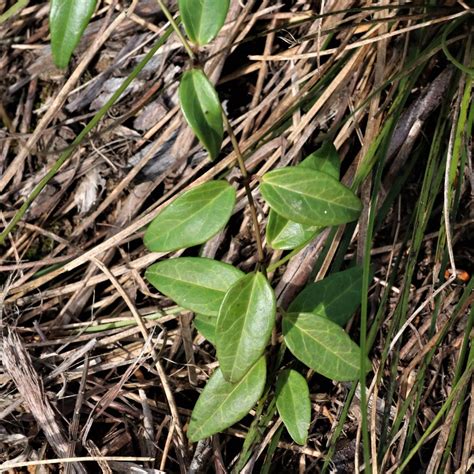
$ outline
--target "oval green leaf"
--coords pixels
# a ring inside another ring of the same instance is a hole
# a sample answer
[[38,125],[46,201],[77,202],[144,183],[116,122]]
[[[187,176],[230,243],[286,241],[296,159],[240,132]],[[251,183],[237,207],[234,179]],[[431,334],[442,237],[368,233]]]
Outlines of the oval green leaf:
[[229,7],[230,0],[179,0],[178,4],[181,17],[184,27],[188,36],[192,42],[198,45],[203,45],[208,43],[214,39],[221,29],[225,22]]
[[[273,249],[282,250],[290,250],[305,244],[314,238],[322,228],[315,226],[310,226],[298,223],[287,219],[279,215],[272,209],[270,209],[266,231],[266,238],[268,243]],[[337,151],[332,143],[328,141],[324,143],[322,147],[314,152],[303,160],[297,167],[312,169],[323,172],[339,180],[340,168],[339,158]]]
[[214,345],[215,345],[217,316],[210,315],[196,314],[194,318],[194,323],[195,327],[202,336]]
[[179,97],[182,111],[187,122],[204,147],[208,151],[210,159],[214,160],[219,154],[223,138],[223,122],[221,105],[216,91],[214,87],[202,70],[198,69],[192,69],[183,74],[179,87]]
[[311,240],[318,234],[321,228],[316,226],[310,226],[298,223],[287,219],[279,215],[272,209],[270,209],[266,230],[266,238],[268,243],[273,249],[282,250],[290,250],[302,245]]
[[276,404],[278,412],[284,423],[292,439],[297,443],[301,445],[306,444],[311,417],[311,405],[309,389],[306,379],[299,373],[294,370],[285,370],[278,376],[276,387]]
[[239,382],[234,384],[226,381],[220,369],[214,372],[200,396],[193,410],[188,430],[188,438],[193,442],[206,438],[231,426],[246,416],[261,396],[264,389],[266,378],[266,363],[265,358],[261,357]]
[[[283,333],[285,342],[294,356],[309,367],[328,378],[338,381],[349,381],[358,379],[360,372],[360,348],[350,338],[340,326],[326,318],[316,314],[306,313],[288,313],[283,316]],[[372,366],[367,358],[367,367]]]
[[295,313],[301,312],[308,313],[312,313],[327,318],[341,326],[346,324],[360,305],[361,299],[363,269],[359,265],[350,269],[333,274],[320,281],[308,284],[298,295],[289,306],[288,312]]
[[147,269],[145,275],[148,281],[159,291],[184,308],[194,312],[217,316],[221,304],[228,289],[245,274],[242,271],[228,264],[210,259],[197,257],[180,257],[182,258],[167,259],[152,265]]
[[51,0],[50,14],[49,19],[51,38],[51,49],[54,62],[58,68],[66,68],[74,50],[80,41],[81,37],[91,18],[97,2],[96,0]]
[[302,224],[318,226],[329,226],[343,224],[357,219],[362,208],[361,202],[353,192],[331,176],[323,172],[297,167],[289,167],[275,170],[265,174],[262,178],[260,190],[265,200],[277,213],[286,218]]
[[235,204],[236,194],[235,190],[227,181],[210,181],[190,190],[178,197],[153,220],[147,229],[144,236],[144,244],[150,251],[159,252],[168,252],[204,243],[220,231],[228,222]]
[[307,168],[326,173],[339,181],[340,175],[340,162],[338,153],[331,141],[327,141],[317,150],[304,159],[298,166],[299,167]]
[[253,365],[263,353],[270,337],[275,321],[276,305],[274,292],[267,280],[261,273],[253,273],[245,276],[231,286],[225,296],[220,308],[216,328],[216,350],[221,370],[226,380],[234,383],[240,380]]

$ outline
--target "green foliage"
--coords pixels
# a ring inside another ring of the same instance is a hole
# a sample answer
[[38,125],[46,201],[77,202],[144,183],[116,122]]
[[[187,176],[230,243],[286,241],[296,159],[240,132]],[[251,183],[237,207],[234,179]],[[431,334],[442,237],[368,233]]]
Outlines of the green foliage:
[[339,156],[336,149],[332,143],[327,140],[320,148],[311,154],[300,163],[298,167],[313,169],[313,170],[323,172],[339,180],[340,176],[340,163]]
[[285,218],[276,213],[273,209],[270,209],[266,230],[266,236],[268,244],[274,249],[281,250],[291,250],[313,239],[320,230],[319,226],[310,226],[298,223]]
[[180,0],[178,2],[181,18],[188,36],[192,42],[198,45],[204,45],[212,41],[217,35],[224,24],[229,8],[229,0]]
[[[274,290],[261,272],[246,274],[230,265],[209,259],[196,257],[182,257],[158,262],[147,270],[146,277],[158,290],[184,308],[196,312],[195,327],[215,346],[220,367],[211,378],[196,404],[188,434],[191,440],[197,440],[223,430],[243,417],[258,399],[265,383],[265,363],[262,357],[274,326],[276,309]],[[283,317],[283,333],[286,344],[295,357],[322,375],[341,381],[358,379],[360,369],[360,350],[339,325],[344,324],[357,308],[361,298],[362,270],[357,267],[332,275],[323,281],[309,284],[290,306],[290,312]],[[360,200],[337,180],[339,160],[329,147],[324,154],[319,150],[308,157],[298,167],[279,170],[265,174],[262,192],[271,205],[283,206],[285,201],[272,198],[283,189],[283,199],[289,197],[282,215],[273,213],[287,229],[299,227],[312,235],[322,226],[349,221],[360,213]],[[235,190],[225,181],[214,181],[192,189],[176,199],[152,222],[145,234],[145,243],[152,251],[168,251],[203,243],[226,225],[235,203]],[[305,444],[310,414],[308,391],[304,378],[295,372],[284,372],[276,386],[277,408],[290,434],[297,443]],[[302,189],[310,194],[302,199],[300,208],[295,213],[295,197]],[[303,212],[312,218],[313,227],[297,222]]]
[[214,160],[219,154],[223,138],[223,129],[222,108],[216,91],[214,87],[202,70],[198,69],[193,69],[184,73],[181,79],[179,90],[179,97],[182,111],[187,122],[209,154],[210,159]]
[[236,282],[228,291],[223,300],[218,316],[216,330],[216,344],[217,356],[224,378],[231,382],[238,382],[262,354],[269,340],[275,320],[276,303],[274,293],[266,278],[260,273],[253,273],[247,275]]
[[[322,227],[305,225],[285,218],[278,214],[272,209],[270,209],[266,231],[266,236],[268,244],[275,249],[288,250],[293,249],[313,239]],[[340,164],[338,155],[334,145],[330,142],[325,142],[325,144],[302,161],[297,168],[305,168],[323,172],[339,180],[340,168]]]
[[30,0],[17,0],[11,7],[5,10],[1,13],[0,14],[0,25],[1,25],[20,11],[27,6]]
[[152,222],[145,233],[144,240],[145,245],[150,251],[161,252],[168,252],[204,243],[220,231],[228,222],[235,204],[236,194],[234,188],[225,181],[212,181],[201,185],[186,192],[176,199],[159,214]]
[[326,318],[316,314],[306,313],[288,313],[283,316],[283,333],[285,342],[294,356],[309,367],[326,377],[339,381],[349,381],[358,379],[360,374],[360,349],[349,337],[340,326]]
[[361,298],[363,269],[359,265],[347,270],[333,274],[320,281],[310,283],[304,288],[290,305],[288,309],[289,312],[298,312],[311,313],[325,317],[342,326],[348,322],[360,304]]
[[278,412],[290,435],[295,442],[301,445],[305,445],[311,420],[311,406],[309,389],[305,378],[300,374],[294,370],[285,370],[279,375],[276,385],[276,404]]
[[230,286],[243,276],[243,272],[228,264],[205,258],[191,257],[183,257],[170,259],[159,262],[149,267],[146,272],[146,278],[155,288],[184,308],[191,311],[217,317],[218,312],[225,295]]
[[[265,275],[264,262],[260,260],[256,272],[246,274],[228,264],[201,257],[183,257],[157,262],[146,271],[146,278],[155,288],[182,307],[196,313],[194,323],[197,330],[215,346],[219,367],[210,378],[193,409],[187,437],[192,441],[200,440],[226,429],[247,415],[267,387],[274,386],[277,409],[291,437],[299,444],[306,444],[310,422],[311,408],[308,386],[304,377],[294,370],[284,370],[276,380],[267,380],[265,351],[275,325],[276,301],[274,291]],[[291,249],[301,246],[327,226],[339,225],[357,219],[361,210],[361,202],[352,191],[339,182],[340,165],[338,155],[333,145],[328,142],[296,166],[267,172],[262,178],[260,190],[270,209],[266,234],[268,244],[277,249]],[[307,286],[290,306],[291,312],[284,315],[282,324],[285,343],[294,356],[320,374],[338,380],[356,380],[360,375],[361,351],[338,324],[344,324],[357,308],[361,298],[362,273],[359,267],[331,276],[325,280]],[[145,232],[144,243],[150,251],[168,252],[204,243],[226,226],[235,204],[236,192],[227,181],[212,181],[199,186],[179,196],[158,215]],[[195,67],[182,75],[179,87],[180,104],[185,119],[213,160],[219,156],[224,134],[224,115],[215,89],[201,68]],[[179,0],[180,13],[188,37],[197,45],[206,44],[216,36],[224,23],[229,5],[228,0]],[[197,56],[183,40],[194,67]],[[240,161],[241,170],[246,165]]]
[[80,41],[81,37],[91,18],[96,6],[96,0],[51,0],[50,14],[49,19],[51,38],[51,47],[53,59],[56,66],[60,68],[66,68],[74,50]]
[[188,430],[188,437],[192,442],[208,437],[225,429],[242,419],[250,410],[262,395],[265,384],[266,374],[266,365],[265,358],[261,357],[239,382],[232,384],[225,379],[220,369],[216,370],[209,380],[198,400],[191,415],[191,420]]
[[282,216],[293,221],[312,226],[329,226],[343,224],[357,219],[362,208],[360,200],[355,196],[353,192],[343,185],[336,179],[328,174],[310,169],[303,169],[299,167],[289,167],[278,169],[265,174],[262,178],[260,190],[264,198],[273,210]]
[[194,319],[194,323],[195,327],[199,332],[203,336],[210,342],[215,345],[216,335],[216,329],[217,317],[213,316],[200,314],[196,314]]

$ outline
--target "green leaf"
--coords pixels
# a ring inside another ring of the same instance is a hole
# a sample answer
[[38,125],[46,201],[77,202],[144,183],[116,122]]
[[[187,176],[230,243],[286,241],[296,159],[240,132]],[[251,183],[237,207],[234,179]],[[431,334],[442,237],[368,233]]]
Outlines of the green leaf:
[[239,382],[234,384],[226,381],[220,368],[214,372],[200,396],[193,410],[188,430],[188,438],[194,442],[222,431],[242,419],[252,408],[261,396],[265,385],[266,375],[266,365],[265,358],[261,357]]
[[180,257],[182,258],[167,259],[152,265],[147,269],[145,275],[148,281],[159,291],[174,301],[180,306],[191,311],[211,315],[216,317],[227,290],[244,275],[242,271],[228,264],[210,259],[197,257]]
[[331,176],[325,173],[299,167],[289,167],[275,170],[265,174],[262,178],[260,190],[264,198],[277,213],[286,218],[306,225],[323,226],[329,226],[343,224],[357,219],[362,208],[361,202],[353,192]]
[[[349,381],[358,379],[360,371],[360,348],[350,338],[340,326],[326,318],[316,314],[306,313],[288,313],[283,316],[283,333],[285,342],[294,356],[309,367],[328,378],[339,381]],[[367,358],[367,367],[372,366]]]
[[339,181],[340,175],[340,163],[339,156],[335,147],[330,141],[327,141],[317,150],[304,159],[298,166],[299,167],[307,168],[326,173]]
[[270,209],[266,230],[266,238],[268,243],[273,249],[286,250],[291,250],[313,239],[320,230],[322,228],[315,226],[310,226],[298,223],[287,219],[279,215],[272,209]]
[[275,321],[276,304],[273,290],[265,277],[260,273],[253,273],[245,276],[231,286],[225,296],[219,311],[216,329],[216,350],[221,370],[226,380],[234,383],[240,380],[263,353],[270,337]]
[[309,389],[305,378],[299,373],[294,370],[285,370],[278,376],[276,387],[276,404],[278,412],[290,435],[295,442],[301,445],[306,444],[309,426],[311,421],[311,405]]
[[221,105],[216,91],[214,87],[202,70],[198,69],[192,69],[183,74],[179,87],[179,97],[182,111],[187,122],[204,147],[208,151],[210,159],[214,160],[219,154],[223,138],[223,122]]
[[196,328],[202,336],[214,345],[215,345],[216,333],[216,329],[217,317],[210,315],[196,314],[194,318],[194,324]]
[[181,17],[183,23],[187,34],[191,41],[196,44],[201,45],[207,44],[215,38],[224,24],[229,8],[229,0],[179,0],[178,4]]
[[51,47],[53,59],[56,66],[60,68],[66,68],[74,50],[80,41],[81,37],[91,18],[96,6],[96,0],[51,0],[50,14],[49,19],[51,38]]
[[[306,243],[314,238],[321,229],[321,227],[304,225],[285,218],[276,213],[273,209],[270,209],[266,230],[266,238],[268,243],[273,249],[286,250],[290,250]],[[332,143],[328,141],[324,143],[322,147],[314,152],[302,161],[297,167],[309,169],[324,172],[339,180],[340,168],[340,163],[337,151]]]
[[236,194],[235,189],[225,181],[212,181],[196,187],[179,196],[158,215],[151,223],[145,233],[144,238],[145,245],[150,251],[159,252],[168,252],[204,243],[220,231],[228,222],[235,204]]
[[320,281],[311,283],[306,286],[293,301],[288,308],[288,312],[295,313],[300,312],[316,314],[320,316],[325,317],[342,326],[346,324],[360,305],[361,297],[363,271],[362,267],[357,266],[347,270],[333,274]]

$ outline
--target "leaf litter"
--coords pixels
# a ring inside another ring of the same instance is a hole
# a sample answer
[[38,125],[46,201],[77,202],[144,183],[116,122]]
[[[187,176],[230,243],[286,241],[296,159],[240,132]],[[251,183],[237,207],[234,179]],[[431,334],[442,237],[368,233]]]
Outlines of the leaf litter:
[[[367,210],[375,177],[367,163],[381,164],[381,151],[372,154],[371,146],[380,137],[387,140],[387,156],[378,193],[376,230],[369,247],[375,274],[368,290],[370,358],[375,369],[366,380],[369,396],[367,419],[382,472],[402,464],[460,380],[463,403],[450,407],[407,466],[421,472],[468,472],[473,462],[471,446],[474,406],[470,379],[463,378],[472,320],[472,283],[454,279],[437,294],[446,267],[442,257],[451,245],[458,269],[472,274],[472,169],[469,134],[461,134],[462,168],[457,171],[458,191],[450,222],[453,240],[447,241],[442,220],[443,191],[436,170],[443,170],[443,153],[449,145],[449,132],[459,121],[458,97],[462,97],[469,79],[453,66],[436,42],[450,22],[470,14],[464,2],[449,2],[436,10],[423,10],[414,4],[378,10],[368,1],[360,11],[355,1],[275,3],[233,1],[223,33],[205,50],[206,72],[211,75],[244,150],[248,147],[252,189],[265,171],[299,163],[329,137],[338,150],[344,184],[358,183]],[[184,190],[234,170],[234,159],[225,137],[220,158],[210,167],[176,107],[177,78],[186,67],[186,56],[180,45],[170,38],[153,65],[115,105],[57,173],[0,250],[0,294],[3,336],[0,407],[0,461],[25,465],[47,460],[46,472],[58,471],[54,458],[80,457],[88,460],[64,464],[68,472],[105,470],[155,472],[205,472],[208,466],[234,467],[250,422],[247,418],[216,439],[185,447],[176,436],[176,415],[186,431],[192,408],[216,364],[214,347],[194,329],[188,313],[146,283],[143,271],[164,255],[147,253],[142,244],[143,230],[159,209]],[[166,27],[155,1],[139,1],[134,11],[119,18],[124,8],[120,2],[102,1],[80,44],[68,74],[77,72],[86,51],[93,53],[94,60],[86,64],[67,90],[64,75],[52,65],[47,34],[48,3],[37,2],[0,25],[0,204],[1,225],[4,229],[39,180],[91,117],[94,101],[104,99],[127,75]],[[273,417],[247,455],[246,470],[283,469],[287,472],[319,472],[329,458],[338,472],[353,472],[362,463],[360,388],[307,373],[313,414],[306,446],[293,445],[285,433],[271,443],[279,422]],[[306,284],[363,261],[366,235],[363,216],[357,225],[337,232],[322,231],[303,250],[270,274],[283,310]],[[249,230],[249,211],[240,192],[231,225],[205,247],[207,255],[251,272],[258,260]],[[469,30],[460,22],[457,41],[451,34],[446,47],[460,59],[469,58]],[[157,352],[177,404],[171,413],[149,346]],[[431,187],[425,219],[416,208],[424,187]],[[359,311],[346,326],[352,339],[359,341]],[[150,339],[146,345],[129,303],[144,321]],[[262,232],[269,211],[256,193]],[[433,135],[444,119],[445,131],[438,149]],[[274,263],[287,254],[267,249],[267,258]],[[429,156],[435,157],[432,176],[425,174]],[[383,354],[397,334],[397,343],[386,359]],[[116,26],[104,37],[104,28],[116,19]],[[279,139],[266,149],[262,140]],[[65,93],[65,102],[54,102],[59,93]],[[341,407],[351,399],[346,418]]]

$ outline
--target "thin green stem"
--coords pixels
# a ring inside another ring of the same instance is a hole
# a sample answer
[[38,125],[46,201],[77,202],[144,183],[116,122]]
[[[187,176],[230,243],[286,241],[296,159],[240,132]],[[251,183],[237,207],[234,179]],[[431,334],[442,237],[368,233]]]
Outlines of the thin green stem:
[[162,0],[157,0],[157,2],[166,17],[170,23],[190,58],[193,62],[195,59],[195,55],[187,40],[179,28],[178,25],[168,9],[165,5]]
[[353,383],[348,393],[341,413],[339,417],[339,421],[335,429],[330,441],[330,446],[326,456],[325,457],[323,466],[321,472],[322,474],[326,474],[330,466],[332,458],[336,450],[337,442],[344,429],[344,423],[348,416],[349,410],[352,404],[357,387],[357,383]]
[[94,116],[74,140],[71,145],[61,154],[58,159],[47,173],[36,186],[26,200],[0,235],[0,245],[4,243],[5,239],[23,217],[32,203],[48,183],[57,173],[62,166],[71,156],[76,148],[105,115],[131,83],[138,75],[158,50],[166,41],[174,30],[169,26],[161,39],[155,44],[129,75],[106,103]]
[[[361,425],[363,445],[363,450],[365,466],[365,472],[372,473],[372,465],[378,461],[375,459],[371,459],[370,443],[367,418],[368,404],[366,390],[366,376],[369,368],[366,363],[367,357],[369,350],[367,345],[368,319],[368,299],[369,281],[371,273],[370,262],[372,240],[374,231],[375,220],[377,212],[377,198],[381,181],[384,161],[383,156],[379,163],[374,181],[372,198],[370,205],[366,237],[364,244],[363,273],[361,300],[360,335],[360,347],[361,351],[360,366],[360,392],[361,416]],[[382,148],[384,152],[388,144],[386,139],[385,144]]]
[[260,436],[260,420],[268,398],[270,393],[270,388],[268,387],[258,402],[255,410],[255,414],[246,436],[244,442],[238,461],[234,468],[232,470],[232,474],[236,474],[239,473],[248,461],[251,455],[251,449],[256,441]]
[[276,262],[268,266],[267,270],[268,272],[272,272],[284,264],[300,252],[308,243],[309,242],[305,242],[305,243],[297,247],[290,252],[282,258]]
[[233,147],[237,157],[237,161],[243,178],[243,182],[250,209],[252,221],[253,222],[255,238],[257,247],[258,259],[259,264],[263,269],[264,261],[264,255],[262,242],[260,232],[255,203],[253,198],[251,189],[248,180],[248,172],[246,168],[244,159],[231,125],[225,113],[223,111],[223,119]]
[[30,0],[19,0],[6,11],[0,15],[0,25],[20,11],[22,9],[28,5],[29,1]]
[[[226,114],[223,111],[223,119],[234,150],[237,156],[237,160],[243,177],[245,191],[248,199],[254,229],[257,248],[259,266],[265,271],[264,266],[264,255],[263,248],[258,221],[255,203],[252,194],[248,181],[248,174],[242,154],[239,145]],[[180,30],[166,6],[163,4],[162,0],[156,0],[179,38],[190,58],[193,62],[195,59],[195,55],[190,46],[187,40]]]

